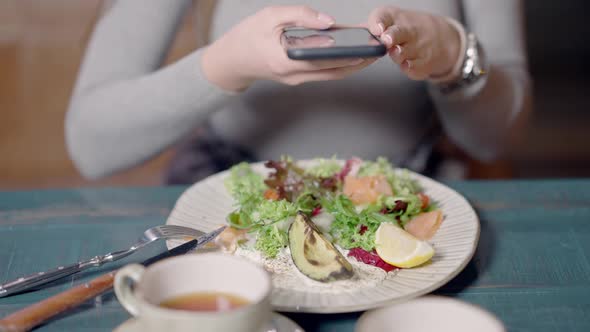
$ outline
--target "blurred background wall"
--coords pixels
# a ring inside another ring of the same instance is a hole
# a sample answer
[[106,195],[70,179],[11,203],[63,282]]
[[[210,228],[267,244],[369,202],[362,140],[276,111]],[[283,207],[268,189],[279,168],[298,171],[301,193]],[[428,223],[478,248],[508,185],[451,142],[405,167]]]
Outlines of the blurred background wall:
[[[83,185],[152,185],[160,183],[160,171],[171,154],[170,150],[143,166],[101,181],[90,183],[80,177],[69,160],[64,146],[63,121],[70,93],[87,39],[104,2],[99,0],[0,0],[0,189],[63,187]],[[535,87],[535,110],[531,125],[522,143],[510,148],[509,158],[500,163],[503,176],[528,177],[590,177],[590,86],[588,78],[590,71],[590,28],[586,16],[590,11],[590,3],[586,0],[526,0],[526,11],[530,65]],[[195,15],[188,15],[167,61],[175,61],[196,47],[196,37],[194,31]],[[481,178],[497,176],[496,165],[479,165],[482,170],[473,176]]]

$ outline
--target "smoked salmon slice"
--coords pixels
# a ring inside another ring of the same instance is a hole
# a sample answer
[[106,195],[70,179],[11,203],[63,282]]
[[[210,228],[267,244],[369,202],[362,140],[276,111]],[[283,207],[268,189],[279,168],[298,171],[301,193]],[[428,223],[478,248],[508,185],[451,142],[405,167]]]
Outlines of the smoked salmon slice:
[[393,192],[391,187],[385,176],[381,175],[373,176],[357,177],[349,175],[345,177],[344,182],[343,193],[350,198],[353,203],[357,205],[366,204],[370,204],[376,202],[380,196],[384,195],[388,196],[392,196]]
[[438,210],[422,213],[416,216],[406,223],[405,227],[404,227],[407,232],[411,234],[415,237],[421,240],[428,240],[432,238],[440,226],[443,218],[442,211]]

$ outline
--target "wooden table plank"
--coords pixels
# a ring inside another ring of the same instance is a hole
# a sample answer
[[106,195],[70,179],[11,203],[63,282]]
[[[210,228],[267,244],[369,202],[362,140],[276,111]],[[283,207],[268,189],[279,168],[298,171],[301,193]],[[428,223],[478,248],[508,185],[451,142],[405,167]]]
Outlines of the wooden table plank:
[[[482,306],[498,315],[511,331],[590,331],[590,180],[581,179],[562,181],[457,182],[450,184],[469,199],[479,214],[482,226],[480,243],[474,258],[462,273],[435,293],[442,295],[456,297]],[[0,278],[4,280],[37,270],[43,270],[60,264],[85,258],[129,245],[144,229],[163,222],[184,188],[178,187],[14,192],[0,192]],[[129,317],[110,293],[97,301],[89,302],[77,310],[40,328],[39,331],[109,331]],[[0,317],[92,277],[110,268],[76,276],[38,291],[11,297],[0,300]],[[287,314],[309,331],[353,331],[354,324],[360,313],[333,315]],[[164,249],[163,244],[157,244],[147,251],[111,267],[119,266],[131,261],[135,261]]]

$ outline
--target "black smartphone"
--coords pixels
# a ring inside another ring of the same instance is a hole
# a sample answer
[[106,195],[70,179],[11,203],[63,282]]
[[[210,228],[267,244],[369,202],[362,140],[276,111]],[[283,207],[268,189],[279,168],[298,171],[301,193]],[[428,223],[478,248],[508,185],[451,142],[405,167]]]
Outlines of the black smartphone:
[[378,38],[373,35],[365,28],[357,28],[340,27],[323,30],[319,30],[296,28],[284,29],[282,41],[289,58],[295,60],[310,60],[325,59],[348,58],[358,58],[379,57],[386,54],[386,47]]

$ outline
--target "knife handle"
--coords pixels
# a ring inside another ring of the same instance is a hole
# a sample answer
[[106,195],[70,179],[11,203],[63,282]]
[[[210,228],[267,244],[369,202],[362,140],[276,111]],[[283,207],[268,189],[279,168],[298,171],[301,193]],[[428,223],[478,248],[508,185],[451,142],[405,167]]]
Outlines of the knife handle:
[[76,263],[66,266],[61,266],[48,271],[35,273],[0,285],[0,298],[19,292],[25,291],[37,286],[41,285],[69,276],[88,269],[92,267],[99,267],[106,263],[115,261],[130,255],[139,249],[141,244],[138,243],[126,250],[117,251],[100,256],[96,256],[88,260]]
[[51,318],[67,310],[75,307],[90,299],[95,297],[112,288],[114,279],[115,271],[109,273],[96,278],[86,283],[82,284],[27,307],[5,317],[0,320],[0,332],[17,332],[28,331]]

